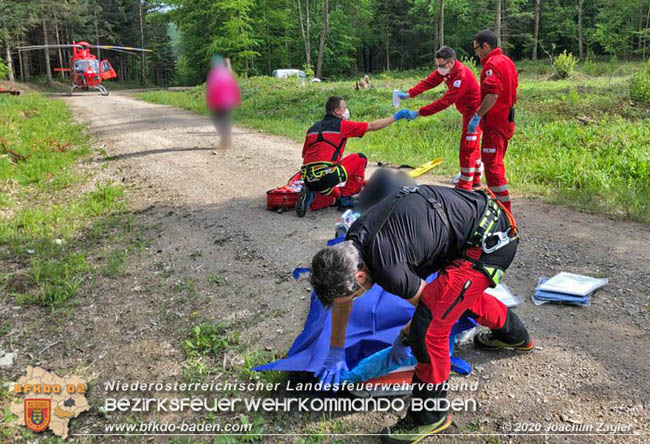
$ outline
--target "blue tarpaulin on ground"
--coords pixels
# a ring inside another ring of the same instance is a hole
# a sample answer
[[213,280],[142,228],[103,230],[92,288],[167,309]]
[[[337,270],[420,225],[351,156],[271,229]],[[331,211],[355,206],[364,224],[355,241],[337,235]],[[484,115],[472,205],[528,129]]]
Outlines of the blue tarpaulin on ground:
[[[349,369],[354,369],[360,361],[392,345],[401,328],[412,318],[414,307],[405,300],[385,291],[376,284],[360,298],[355,301],[346,332],[346,361]],[[273,370],[284,371],[303,371],[314,372],[320,368],[329,350],[331,327],[331,311],[325,309],[312,291],[310,308],[304,328],[291,347],[286,358],[256,367],[252,370],[259,371]],[[452,358],[453,370],[465,374],[472,370],[470,365],[457,358]],[[454,333],[473,327],[475,323],[464,320],[462,324],[456,324],[463,329],[454,328]],[[436,274],[432,274],[426,282],[435,280]]]
[[[400,330],[412,317],[415,308],[405,300],[384,290],[375,284],[360,298],[355,301],[347,326],[345,346],[346,362],[349,369],[354,369],[359,362],[392,345]],[[301,371],[314,372],[321,368],[329,350],[331,330],[331,311],[324,308],[312,290],[309,311],[303,330],[296,339],[289,351],[286,358],[253,368],[254,371],[274,370],[279,371]],[[452,328],[451,346],[449,350],[453,351],[453,335],[476,325],[475,321],[461,320]],[[451,358],[453,370],[463,374],[471,373],[471,365],[458,358]],[[294,279],[298,279],[300,274],[310,271],[309,268],[296,268],[293,272]],[[328,240],[328,246],[343,242],[344,236]],[[425,282],[430,283],[438,276],[435,272],[427,278]],[[375,373],[378,367],[375,362],[372,366]]]
[[[405,300],[385,291],[379,285],[375,285],[360,298],[355,301],[347,327],[345,349],[348,368],[353,368],[363,359],[391,345],[401,329],[411,318],[415,308]],[[319,369],[328,353],[331,333],[331,310],[326,310],[312,291],[310,308],[304,328],[290,349],[286,358],[254,368],[256,370],[309,371],[313,372]],[[431,282],[436,275],[432,275],[427,282]]]

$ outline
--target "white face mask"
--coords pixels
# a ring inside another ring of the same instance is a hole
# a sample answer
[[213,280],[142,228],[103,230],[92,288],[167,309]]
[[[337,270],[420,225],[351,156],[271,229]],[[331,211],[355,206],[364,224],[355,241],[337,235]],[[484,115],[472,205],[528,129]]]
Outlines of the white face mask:
[[358,295],[352,298],[351,301],[354,301],[364,295],[370,289],[367,289],[362,285],[359,283],[357,283],[364,291]]
[[444,76],[448,75],[451,70],[451,68],[446,67],[444,68],[437,68],[437,72],[438,71],[440,75]]
[[346,110],[342,115],[342,119],[345,120],[349,120],[350,116],[350,112],[348,108],[346,108]]

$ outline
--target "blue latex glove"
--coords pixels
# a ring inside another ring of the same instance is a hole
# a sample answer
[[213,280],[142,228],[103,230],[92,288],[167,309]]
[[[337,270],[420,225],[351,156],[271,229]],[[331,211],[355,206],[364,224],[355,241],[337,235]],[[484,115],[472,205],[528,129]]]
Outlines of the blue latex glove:
[[410,115],[410,111],[407,109],[402,109],[392,115],[395,121],[406,118]]
[[476,114],[474,114],[468,125],[467,132],[470,133],[475,133],[478,125],[481,119],[481,117]]
[[341,374],[348,371],[345,359],[345,351],[344,347],[330,347],[328,354],[320,369],[314,373],[315,377],[320,379],[321,383],[326,384],[339,384]]
[[418,111],[412,111],[408,110],[408,113],[407,120],[411,121],[417,118],[419,115]]
[[411,350],[410,346],[405,344],[406,340],[406,336],[402,331],[394,341],[394,342],[390,352],[387,358],[387,365],[390,366],[391,362],[395,363],[397,365],[402,365],[403,362],[409,359],[413,356]]
[[405,100],[403,99],[408,99],[409,97],[408,93],[403,92],[398,90],[398,92],[397,94],[400,99]]

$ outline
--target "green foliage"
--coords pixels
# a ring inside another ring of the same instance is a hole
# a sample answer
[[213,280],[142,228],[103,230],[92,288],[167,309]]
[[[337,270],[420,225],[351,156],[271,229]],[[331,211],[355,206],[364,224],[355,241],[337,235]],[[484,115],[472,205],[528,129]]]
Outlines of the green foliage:
[[630,97],[632,101],[650,106],[650,59],[646,64],[645,69],[640,71],[633,76],[630,81]]
[[83,274],[90,270],[90,265],[81,253],[71,253],[64,257],[46,261],[39,259],[32,260],[30,266],[32,279],[37,288],[37,293],[16,294],[16,302],[20,304],[35,304],[55,308],[62,306],[66,301],[76,295],[82,280]]
[[106,267],[103,273],[109,276],[113,276],[123,274],[126,268],[126,261],[127,253],[126,249],[120,249],[110,253],[108,257]]
[[221,32],[214,36],[210,49],[216,53],[224,53],[231,54],[233,59],[233,66],[236,71],[248,74],[252,66],[254,58],[260,56],[260,53],[255,50],[260,44],[259,40],[255,37],[254,32],[252,19],[250,14],[254,6],[254,0],[223,0],[214,4],[218,9],[215,13],[224,15],[224,21],[221,27]]
[[469,57],[464,56],[460,58],[460,61],[470,69],[478,80],[480,77],[481,69],[476,63],[474,59]]
[[[21,185],[33,184],[50,191],[64,188],[74,182],[74,175],[67,167],[78,158],[88,152],[87,143],[88,138],[82,127],[74,122],[69,111],[62,101],[48,100],[37,94],[26,94],[18,100],[14,96],[0,95],[0,119],[3,123],[0,127],[0,168],[0,181],[11,178]],[[7,155],[11,151],[15,155]]]
[[[0,120],[4,121],[0,129],[0,196],[9,196],[0,200],[5,208],[0,225],[0,242],[2,256],[18,264],[24,264],[24,268],[5,276],[2,283],[3,291],[15,297],[16,302],[58,308],[64,305],[76,295],[85,279],[92,271],[92,265],[78,248],[85,230],[90,228],[89,237],[109,229],[98,222],[98,218],[115,213],[124,208],[124,190],[116,185],[97,182],[94,189],[76,195],[73,200],[61,190],[65,188],[78,185],[85,180],[83,174],[73,172],[72,164],[89,151],[88,138],[84,129],[73,121],[68,110],[60,100],[47,99],[35,93],[17,97],[0,96]],[[96,221],[96,226],[89,228]]]
[[263,364],[274,361],[279,358],[275,353],[257,350],[253,350],[243,355],[243,363],[240,374],[243,379],[254,381],[262,380],[266,383],[273,384],[281,383],[286,381],[287,373],[279,371],[266,371],[262,372],[254,371],[251,369]]
[[215,286],[219,286],[223,284],[224,282],[223,278],[222,278],[218,275],[214,273],[212,273],[208,275],[208,282]]
[[147,57],[150,69],[150,75],[156,85],[169,86],[175,76],[175,56],[173,50],[172,42],[169,30],[170,26],[170,19],[169,14],[158,11],[154,11],[149,13],[146,17],[147,28],[145,34],[146,39],[145,46],[153,51]]
[[124,196],[124,192],[123,188],[112,183],[97,183],[95,190],[86,193],[86,197],[83,201],[82,206],[82,213],[93,216],[97,216],[106,213],[108,210],[119,206]]
[[[211,55],[218,53],[231,58],[235,70],[244,76],[269,75],[273,69],[301,67],[308,63],[315,65],[319,55],[319,43],[324,15],[324,0],[169,0],[164,2],[137,0],[42,0],[30,2],[12,0],[0,2],[0,43],[8,42],[12,48],[18,40],[28,44],[42,44],[42,19],[78,40],[100,39],[103,43],[140,47],[140,9],[144,15],[144,45],[154,51],[145,55],[145,67],[149,79],[160,85],[168,85],[172,82],[195,85],[205,81]],[[493,27],[496,2],[492,0],[372,0],[338,1],[329,0],[329,25],[322,56],[322,76],[329,80],[390,70],[408,70],[432,66],[433,53],[441,44],[439,35],[440,7],[444,3],[444,43],[456,49],[459,57],[474,57],[471,44],[474,33],[480,29]],[[586,0],[582,11],[583,37],[582,54],[578,42],[578,3],[574,0],[546,0],[542,3],[538,51],[539,58],[566,50],[574,54],[613,55],[621,59],[645,56],[649,32],[646,21],[649,5],[641,0]],[[510,0],[504,4],[502,47],[515,61],[531,57],[534,44],[535,2],[528,0]],[[141,59],[103,51],[102,56],[109,59],[120,75],[119,82],[139,82]],[[32,52],[32,66],[44,66],[42,52]]]
[[1,58],[0,60],[0,80],[4,80],[8,78],[9,70],[8,66],[5,63]]
[[0,322],[0,337],[2,337],[10,333],[11,331],[11,325],[9,321],[3,321],[5,322]]
[[572,76],[576,65],[577,65],[578,61],[576,57],[574,57],[572,53],[568,53],[565,49],[560,55],[554,58],[553,62],[553,66],[559,79],[566,79]]
[[185,343],[187,353],[190,354],[206,355],[210,353],[217,356],[239,343],[239,334],[232,334],[230,330],[230,325],[226,322],[218,322],[214,323],[204,323],[197,325],[192,328],[190,339],[187,339]]
[[315,73],[314,72],[313,66],[308,64],[304,64],[302,68],[303,72],[304,71],[308,78],[310,78],[314,77]]
[[177,292],[185,295],[190,297],[194,297],[197,295],[196,284],[196,278],[186,277],[180,281],[176,282],[174,286]]

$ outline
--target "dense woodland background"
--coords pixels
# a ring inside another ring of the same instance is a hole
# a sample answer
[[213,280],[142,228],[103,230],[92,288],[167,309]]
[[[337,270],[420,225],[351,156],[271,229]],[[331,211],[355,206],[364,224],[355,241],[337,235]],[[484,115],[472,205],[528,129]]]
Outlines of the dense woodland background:
[[154,51],[144,56],[144,79],[141,56],[102,51],[99,57],[110,59],[122,82],[138,82],[166,86],[174,84],[197,84],[204,81],[211,55],[219,53],[231,58],[235,69],[241,76],[268,75],[276,68],[302,68],[318,77],[330,79],[389,70],[405,70],[432,65],[434,49],[444,44],[454,47],[460,56],[471,57],[471,37],[481,28],[491,28],[500,35],[501,45],[514,60],[550,58],[567,49],[582,60],[604,58],[615,64],[618,60],[645,59],[650,56],[650,0],[217,0],[177,0],[159,1],[137,0],[0,0],[0,43],[8,77],[28,81],[36,75],[49,79],[63,74],[51,71],[55,66],[68,67],[66,50],[16,51],[22,45],[67,43],[83,40],[93,43],[146,47]]

